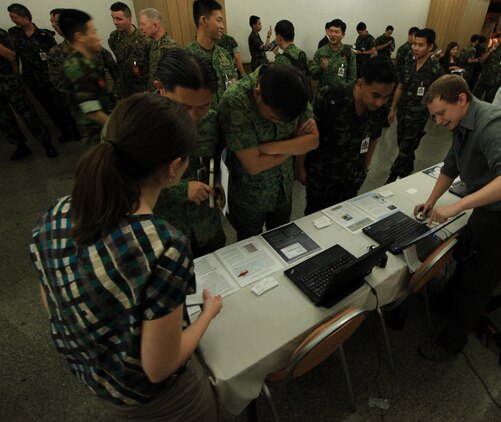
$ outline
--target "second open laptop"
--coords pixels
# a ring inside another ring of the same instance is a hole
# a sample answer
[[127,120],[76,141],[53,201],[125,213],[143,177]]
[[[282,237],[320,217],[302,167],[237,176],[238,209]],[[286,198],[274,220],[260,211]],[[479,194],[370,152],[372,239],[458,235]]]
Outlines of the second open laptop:
[[425,223],[418,222],[413,218],[400,211],[398,211],[375,223],[364,228],[362,231],[372,239],[381,244],[391,242],[389,250],[392,254],[397,254],[401,253],[403,249],[440,230],[465,214],[463,213],[441,224],[430,227]]
[[315,305],[320,306],[330,307],[349,294],[363,285],[365,276],[369,274],[375,265],[377,265],[389,247],[388,243],[371,250],[359,258],[355,257],[339,245],[335,245],[320,253],[285,271],[285,275],[298,287],[302,290]]

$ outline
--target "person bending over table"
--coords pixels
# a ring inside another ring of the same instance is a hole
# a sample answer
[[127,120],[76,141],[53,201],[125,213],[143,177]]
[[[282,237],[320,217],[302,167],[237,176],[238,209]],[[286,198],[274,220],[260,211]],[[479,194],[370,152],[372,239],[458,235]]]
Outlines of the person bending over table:
[[32,233],[31,256],[41,282],[42,301],[50,317],[51,335],[57,351],[64,356],[73,374],[98,396],[109,410],[119,416],[142,419],[178,421],[197,420],[211,421],[220,420],[217,400],[208,380],[193,353],[209,324],[222,308],[221,298],[204,291],[204,308],[197,321],[190,326],[185,316],[185,296],[196,290],[191,251],[184,237],[166,221],[155,216],[152,211],[162,189],[168,189],[178,183],[185,170],[197,136],[194,123],[182,106],[166,98],[150,93],[134,94],[121,103],[112,114],[107,125],[106,141],[93,147],[79,160],[72,195],[58,199],[42,217]]
[[[453,132],[453,143],[446,157],[439,177],[427,201],[415,207],[414,214],[420,212],[430,216],[430,224],[435,221],[443,222],[467,209],[474,209],[467,224],[461,231],[455,253],[458,265],[444,292],[444,303],[448,304],[446,325],[437,338],[420,346],[420,352],[423,357],[430,360],[441,360],[461,351],[467,342],[467,334],[474,326],[479,319],[497,284],[501,279],[501,266],[498,261],[501,254],[501,109],[473,97],[465,80],[457,75],[443,75],[430,86],[425,98],[429,110],[436,123]],[[435,208],[436,202],[448,189],[458,174],[467,187],[467,195],[450,205]]]

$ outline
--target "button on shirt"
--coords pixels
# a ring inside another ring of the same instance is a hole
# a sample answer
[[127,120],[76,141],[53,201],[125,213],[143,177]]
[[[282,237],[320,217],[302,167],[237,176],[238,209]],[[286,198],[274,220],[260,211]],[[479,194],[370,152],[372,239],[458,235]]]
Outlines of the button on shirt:
[[[479,100],[473,97],[466,113],[459,125],[454,131],[452,145],[441,170],[444,175],[454,179],[459,175],[467,187],[467,194],[472,193],[484,187],[501,174],[501,109],[495,107],[488,103]],[[494,211],[501,211],[501,200],[482,207]]]

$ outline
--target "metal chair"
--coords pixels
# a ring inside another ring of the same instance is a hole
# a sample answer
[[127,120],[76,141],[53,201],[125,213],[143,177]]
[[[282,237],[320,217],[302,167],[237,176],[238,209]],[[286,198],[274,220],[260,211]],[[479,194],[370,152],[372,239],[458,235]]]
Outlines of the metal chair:
[[311,370],[321,363],[338,349],[345,377],[352,411],[356,412],[356,407],[343,347],[344,342],[357,330],[366,317],[369,311],[360,309],[349,308],[349,309],[335,316],[311,332],[301,344],[294,350],[285,368],[269,374],[262,388],[262,393],[269,402],[275,421],[281,421],[270,391],[266,382],[283,380],[287,383]]
[[427,285],[449,262],[452,256],[454,248],[458,241],[457,236],[453,236],[445,241],[429,255],[417,270],[412,274],[406,291],[396,301],[382,307],[378,307],[377,311],[381,324],[384,339],[389,359],[390,370],[394,373],[394,362],[387,332],[386,323],[382,311],[389,311],[397,307],[401,304],[412,294],[422,291],[425,301],[425,308],[427,328],[429,333],[431,333],[431,321],[428,296],[427,291]]

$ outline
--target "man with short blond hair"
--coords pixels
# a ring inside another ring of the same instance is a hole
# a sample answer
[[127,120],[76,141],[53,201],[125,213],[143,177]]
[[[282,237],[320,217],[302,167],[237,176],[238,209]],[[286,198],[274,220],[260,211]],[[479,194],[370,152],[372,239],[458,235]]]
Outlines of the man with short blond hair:
[[[444,75],[431,85],[425,97],[425,102],[435,122],[453,132],[453,142],[432,192],[426,202],[416,206],[414,212],[430,216],[429,225],[435,221],[442,222],[466,210],[474,209],[467,224],[461,231],[455,253],[458,264],[455,272],[444,293],[444,302],[447,306],[447,323],[436,339],[420,346],[420,355],[429,360],[441,360],[461,351],[467,342],[467,335],[475,326],[501,277],[501,267],[498,263],[501,252],[501,109],[473,97],[465,80],[457,75]],[[436,202],[448,189],[458,175],[465,184],[467,195],[452,204],[435,208]]]

